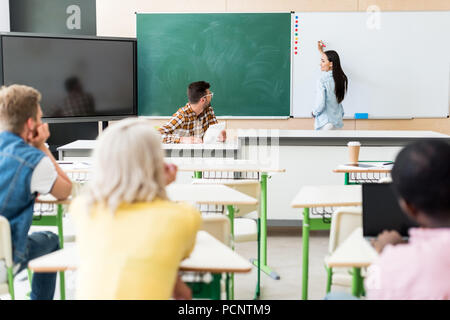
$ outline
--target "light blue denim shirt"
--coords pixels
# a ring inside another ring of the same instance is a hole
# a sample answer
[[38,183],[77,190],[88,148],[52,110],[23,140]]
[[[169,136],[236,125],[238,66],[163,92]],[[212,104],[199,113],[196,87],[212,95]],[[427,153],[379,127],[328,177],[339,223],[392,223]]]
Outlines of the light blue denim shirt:
[[319,129],[328,123],[332,123],[335,128],[342,128],[343,124],[342,117],[343,119],[344,112],[342,104],[338,103],[335,93],[335,83],[333,78],[332,71],[322,72],[321,76],[317,84],[317,94],[316,101],[313,112],[315,119],[314,127],[317,131]]

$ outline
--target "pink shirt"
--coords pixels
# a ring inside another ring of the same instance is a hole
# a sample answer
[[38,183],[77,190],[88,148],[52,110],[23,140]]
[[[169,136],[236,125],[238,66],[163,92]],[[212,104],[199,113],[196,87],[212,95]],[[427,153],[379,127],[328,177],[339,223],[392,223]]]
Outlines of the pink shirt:
[[405,299],[422,300],[429,299],[433,300],[450,299],[450,228],[435,228],[437,229],[414,228],[409,231],[409,243],[394,246],[390,245],[386,246],[377,261],[369,268],[365,284],[368,299],[386,299],[401,300]]

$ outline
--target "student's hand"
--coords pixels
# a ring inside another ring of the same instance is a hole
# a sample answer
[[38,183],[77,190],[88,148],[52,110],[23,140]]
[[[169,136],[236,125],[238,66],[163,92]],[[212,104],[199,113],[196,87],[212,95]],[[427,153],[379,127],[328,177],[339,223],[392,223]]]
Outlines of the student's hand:
[[192,300],[192,293],[190,288],[182,281],[180,276],[178,276],[177,279],[174,289],[173,294],[173,298],[177,300]]
[[180,143],[189,144],[198,144],[203,143],[203,142],[202,138],[194,137],[195,136],[191,136],[189,137],[181,137],[180,139]]
[[320,39],[318,42],[318,48],[319,52],[323,53],[323,47],[324,45],[322,41]]
[[39,124],[36,128],[36,132],[30,132],[27,138],[28,142],[35,147],[39,149],[45,147],[45,143],[50,136],[50,133],[49,128],[47,123]]
[[222,130],[218,137],[218,141],[221,142],[225,142],[227,137],[226,134],[226,130]]
[[174,164],[168,164],[164,163],[164,169],[166,180],[166,185],[168,185],[174,181],[176,180],[177,171],[178,169],[176,165]]
[[396,231],[389,231],[385,230],[380,234],[378,236],[375,240],[372,240],[372,244],[378,253],[382,252],[385,246],[389,244],[394,245],[401,243],[405,243],[400,234]]

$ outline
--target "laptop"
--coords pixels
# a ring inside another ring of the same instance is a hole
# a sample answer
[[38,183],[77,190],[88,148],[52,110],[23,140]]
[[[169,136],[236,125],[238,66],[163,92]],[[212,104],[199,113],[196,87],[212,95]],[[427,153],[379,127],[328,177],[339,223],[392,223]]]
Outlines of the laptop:
[[363,231],[363,235],[366,239],[375,238],[382,232],[385,230],[396,230],[404,239],[408,239],[408,230],[412,227],[418,227],[418,225],[405,214],[400,207],[391,183],[371,183],[362,185]]

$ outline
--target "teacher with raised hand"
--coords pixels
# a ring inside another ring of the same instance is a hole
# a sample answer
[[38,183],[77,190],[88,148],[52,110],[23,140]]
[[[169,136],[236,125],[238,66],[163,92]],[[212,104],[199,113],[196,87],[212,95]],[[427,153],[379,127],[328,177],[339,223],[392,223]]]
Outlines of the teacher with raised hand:
[[343,128],[343,120],[344,110],[342,104],[341,105],[347,91],[348,81],[346,76],[341,67],[339,55],[334,50],[323,51],[324,45],[322,41],[318,41],[318,49],[321,54],[321,60],[320,64],[321,70],[321,76],[317,84],[317,97],[312,115],[315,119],[314,126],[315,130],[333,130]]

